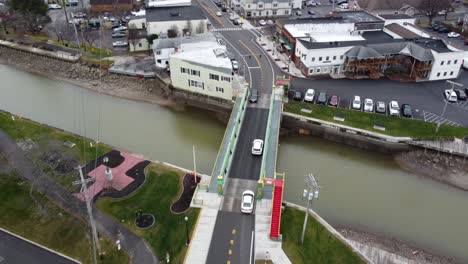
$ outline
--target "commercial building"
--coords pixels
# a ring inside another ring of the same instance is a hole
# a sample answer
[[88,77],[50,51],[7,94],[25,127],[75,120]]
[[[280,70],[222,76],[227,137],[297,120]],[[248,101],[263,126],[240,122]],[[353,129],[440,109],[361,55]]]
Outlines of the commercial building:
[[229,101],[232,100],[233,75],[232,64],[226,52],[226,46],[221,45],[216,41],[203,41],[201,42],[181,44],[179,48],[174,53],[170,55],[170,69],[172,85],[175,89],[182,90],[186,92]]
[[[277,17],[281,17],[290,16],[292,11],[293,2],[290,0],[240,0],[237,2],[233,0],[231,5],[235,10],[240,12],[243,17],[250,18],[260,18]],[[235,7],[239,5],[239,8]]]

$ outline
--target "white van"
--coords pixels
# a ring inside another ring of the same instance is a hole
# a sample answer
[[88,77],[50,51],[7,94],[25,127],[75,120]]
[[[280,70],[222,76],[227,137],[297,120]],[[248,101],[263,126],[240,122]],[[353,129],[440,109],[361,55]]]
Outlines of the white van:
[[464,69],[468,69],[468,58],[463,58],[462,66]]

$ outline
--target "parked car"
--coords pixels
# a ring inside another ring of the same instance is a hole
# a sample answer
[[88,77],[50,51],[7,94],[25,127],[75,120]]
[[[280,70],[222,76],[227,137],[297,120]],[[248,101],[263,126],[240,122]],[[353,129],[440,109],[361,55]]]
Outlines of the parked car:
[[263,140],[259,139],[255,139],[252,144],[252,154],[255,155],[262,155],[263,147]]
[[240,19],[237,18],[233,20],[233,25],[240,25]]
[[128,46],[128,42],[120,41],[115,41],[117,42],[113,42],[113,47],[126,47]]
[[126,31],[127,29],[128,28],[124,26],[121,26],[114,28],[113,31],[114,32]]
[[313,102],[315,94],[315,93],[314,89],[308,89],[305,94],[304,98],[304,102]]
[[223,12],[227,12],[227,8],[224,6],[222,6],[221,11]]
[[242,193],[242,195],[241,212],[249,214],[253,212],[254,202],[254,192],[249,190],[247,190]]
[[232,60],[231,61],[233,70],[238,70],[239,69],[239,65],[237,61],[234,59]]
[[455,32],[451,32],[447,34],[447,37],[450,38],[456,38],[460,37],[460,34]]
[[340,7],[338,8],[343,9],[348,9],[349,7],[350,6],[346,3],[344,3],[338,6]]
[[63,8],[59,5],[57,4],[49,4],[48,7],[49,10],[54,10]]
[[317,102],[315,103],[319,104],[326,105],[327,100],[327,96],[326,92],[320,92],[317,98]]
[[258,100],[258,90],[256,89],[251,89],[250,97],[249,101],[252,103],[256,103]]
[[445,99],[448,100],[450,102],[455,102],[456,104],[457,100],[457,95],[454,91],[450,90],[446,90],[444,91]]
[[375,109],[376,113],[385,114],[386,114],[386,106],[384,102],[380,101],[378,101],[377,103],[376,101]]
[[223,12],[220,11],[216,12],[216,15],[219,17],[223,16],[222,15],[222,13]]
[[457,99],[461,101],[466,101],[467,99],[466,93],[462,90],[457,89],[455,90],[454,90],[457,96]]
[[353,98],[352,105],[352,109],[359,110],[361,109],[361,101],[360,96],[354,96]]
[[264,26],[266,25],[266,21],[264,20],[260,20],[259,23],[259,25]]
[[302,13],[300,10],[296,11],[295,15],[296,14],[298,16],[302,16]]
[[392,116],[399,116],[400,114],[400,109],[397,101],[391,101],[389,104],[388,108],[389,110],[389,114]]
[[328,102],[329,106],[338,107],[339,101],[339,97],[337,95],[333,95],[330,97],[329,104]]
[[369,112],[373,112],[374,107],[373,100],[368,98],[366,98],[364,102],[364,111]]
[[412,109],[410,105],[408,104],[402,104],[401,111],[401,115],[408,118],[412,118]]
[[432,30],[435,31],[436,31],[440,28],[444,26],[440,24],[436,24],[432,26]]
[[121,38],[126,37],[126,33],[122,32],[114,32],[116,33],[112,33],[112,38]]
[[76,18],[84,18],[88,15],[86,13],[82,12],[77,12],[73,14],[73,17]]
[[300,101],[302,100],[302,95],[301,91],[296,90],[295,92],[294,90],[293,100]]
[[442,27],[437,30],[439,33],[448,33],[449,31],[449,29],[445,27]]
[[317,2],[313,1],[308,1],[307,4],[307,6],[318,6],[319,4]]
[[309,9],[308,12],[309,15],[315,15],[315,12],[311,9]]

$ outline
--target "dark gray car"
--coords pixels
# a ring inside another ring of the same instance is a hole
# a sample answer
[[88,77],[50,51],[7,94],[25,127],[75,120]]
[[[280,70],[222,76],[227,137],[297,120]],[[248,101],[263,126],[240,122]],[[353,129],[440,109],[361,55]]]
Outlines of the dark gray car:
[[252,103],[256,103],[258,100],[258,90],[256,89],[251,89],[251,92],[249,100]]

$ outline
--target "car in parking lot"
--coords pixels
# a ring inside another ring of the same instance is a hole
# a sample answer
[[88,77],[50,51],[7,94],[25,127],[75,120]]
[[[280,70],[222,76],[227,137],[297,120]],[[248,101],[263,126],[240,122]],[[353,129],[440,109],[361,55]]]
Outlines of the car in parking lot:
[[400,109],[397,101],[391,101],[389,104],[388,108],[389,110],[389,114],[392,116],[399,116],[400,114]]
[[319,4],[317,2],[313,1],[308,1],[307,4],[307,6],[318,6]]
[[462,90],[456,89],[454,90],[457,96],[457,99],[461,101],[466,101],[467,99],[466,93]]
[[449,29],[445,27],[442,27],[437,30],[439,33],[448,33],[449,31]]
[[315,15],[315,12],[311,9],[309,9],[308,12],[309,15]]
[[302,12],[299,10],[294,13],[298,16],[302,16]]
[[460,34],[455,32],[451,32],[447,34],[447,37],[450,38],[456,38],[460,37]]
[[315,103],[319,104],[326,105],[327,97],[327,96],[326,92],[320,92],[317,98],[317,102]]
[[219,17],[223,16],[222,15],[222,13],[223,12],[220,11],[216,12],[216,15]]
[[262,155],[263,147],[263,140],[259,139],[255,139],[252,144],[252,149],[251,151],[253,155]]
[[348,9],[349,7],[350,6],[346,3],[344,3],[338,6],[340,7],[338,8],[343,9]]
[[127,27],[123,26],[119,26],[115,28],[114,27],[113,32],[115,32],[126,31],[127,29]]
[[63,8],[59,5],[57,4],[49,4],[48,7],[49,10],[54,10]]
[[380,101],[378,101],[377,103],[376,101],[375,108],[375,112],[378,113],[382,114],[386,114],[386,106],[384,102]]
[[260,20],[259,23],[259,25],[264,26],[266,25],[266,21],[264,20]]
[[360,110],[361,108],[361,101],[360,96],[354,96],[353,98],[352,105],[352,109],[356,110]]
[[256,89],[251,89],[251,91],[249,101],[252,103],[256,103],[258,100],[258,90]]
[[333,95],[330,97],[329,104],[328,102],[329,106],[338,107],[339,101],[339,97],[337,95]]
[[402,104],[401,111],[402,116],[409,118],[412,118],[412,109],[410,105],[408,104]]
[[249,214],[253,212],[254,202],[254,192],[249,190],[247,190],[242,193],[241,212]]
[[369,112],[373,112],[374,107],[373,100],[368,98],[366,98],[364,102],[364,111]]
[[445,90],[444,93],[445,99],[449,101],[450,102],[455,102],[456,104],[457,100],[457,94],[452,90]]
[[431,27],[433,31],[436,31],[440,28],[444,26],[440,24],[439,24],[435,24]]
[[124,32],[115,32],[113,33],[112,34],[112,38],[121,38],[126,37],[126,33]]
[[302,95],[301,91],[296,90],[295,92],[294,90],[293,99],[293,100],[300,101],[302,100]]
[[88,15],[86,13],[82,12],[77,12],[73,14],[73,17],[76,18],[84,18]]
[[113,47],[126,47],[128,46],[128,42],[122,41],[115,41],[117,42],[113,42]]
[[237,61],[234,59],[231,60],[233,70],[238,70],[239,69],[239,65]]
[[304,99],[305,102],[313,102],[315,94],[315,93],[314,89],[308,89],[305,94]]

